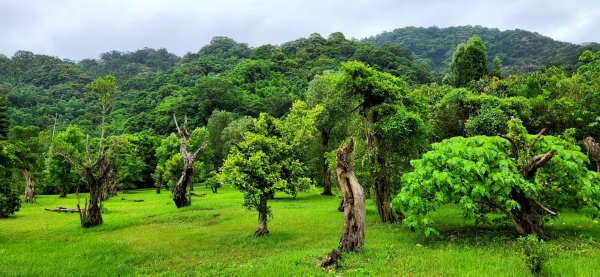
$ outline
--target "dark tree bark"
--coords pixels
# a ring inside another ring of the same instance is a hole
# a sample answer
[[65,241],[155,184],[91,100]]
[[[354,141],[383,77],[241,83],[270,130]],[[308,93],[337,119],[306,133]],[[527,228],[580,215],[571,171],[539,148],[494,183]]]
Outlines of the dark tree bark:
[[103,201],[107,201],[110,197],[118,195],[117,194],[117,185],[118,181],[116,172],[112,166],[110,166],[108,170],[107,176],[104,181],[105,182],[102,187],[102,192],[100,200]]
[[[321,168],[323,191],[322,195],[326,195],[330,196],[334,194],[332,193],[331,188],[331,173],[326,159],[324,153],[321,156],[321,160],[322,168]],[[329,133],[322,130],[321,135],[321,136],[323,148],[324,150],[329,144]]]
[[269,234],[269,232],[267,228],[268,212],[267,199],[267,195],[263,194],[261,194],[259,198],[258,213],[258,224],[255,233],[256,236],[264,236]]
[[207,140],[193,153],[189,153],[187,150],[187,144],[190,138],[190,134],[187,129],[187,117],[184,118],[184,124],[182,129],[179,126],[176,118],[174,114],[173,116],[181,142],[180,145],[180,151],[183,162],[183,172],[177,183],[173,189],[172,196],[177,208],[179,208],[190,205],[190,200],[186,196],[186,191],[193,175],[194,163],[198,156],[204,151],[208,144]]
[[365,209],[365,200],[363,191],[353,171],[354,165],[352,155],[354,148],[354,142],[352,139],[350,142],[339,149],[336,156],[336,171],[337,177],[344,199],[344,225],[342,235],[339,244],[340,251],[344,252],[357,251],[362,249],[364,245],[366,212]]
[[26,185],[25,188],[25,202],[27,203],[31,203],[35,202],[34,183],[33,177],[27,168],[22,168],[22,172],[24,176]]
[[[557,215],[543,204],[535,199],[529,198],[522,192],[515,189],[511,190],[511,198],[521,205],[519,209],[510,211],[510,218],[514,225],[517,232],[521,235],[527,235],[534,234],[543,238],[544,234],[542,216],[544,212],[554,216]],[[556,150],[550,150],[549,152],[531,157],[533,148],[546,129],[542,129],[528,146],[521,142],[516,141],[514,138],[503,135],[500,135],[512,144],[511,155],[519,166],[519,170],[521,174],[526,180],[533,181],[537,170],[551,160],[556,154]],[[521,162],[523,158],[525,161]]]
[[157,179],[156,188],[156,193],[159,194],[161,193],[161,189],[163,180],[163,172],[159,172],[158,181]]
[[367,128],[367,147],[369,151],[369,157],[371,164],[378,170],[374,172],[375,178],[375,182],[373,187],[375,196],[375,202],[381,222],[386,223],[392,223],[397,221],[401,221],[405,216],[401,213],[395,213],[391,207],[391,188],[387,171],[385,155],[384,151],[385,147],[383,139],[380,135],[372,131]]
[[598,143],[596,143],[592,137],[588,137],[584,139],[584,145],[587,151],[587,153],[591,160],[595,162],[596,166],[597,172],[600,172],[600,147]]

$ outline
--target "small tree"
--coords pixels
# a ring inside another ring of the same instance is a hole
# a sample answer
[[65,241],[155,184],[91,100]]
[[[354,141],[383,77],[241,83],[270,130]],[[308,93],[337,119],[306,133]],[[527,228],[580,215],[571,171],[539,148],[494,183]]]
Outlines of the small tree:
[[506,220],[512,222],[517,232],[522,235],[534,234],[540,236],[544,235],[543,227],[544,217],[557,215],[557,209],[589,207],[596,215],[600,214],[600,176],[596,173],[588,170],[586,166],[589,161],[572,139],[552,136],[541,136],[542,132],[535,136],[528,135],[519,120],[510,120],[509,125],[509,133],[500,137],[477,136],[468,138],[456,137],[432,145],[432,150],[423,155],[422,159],[411,162],[415,171],[403,176],[402,181],[404,186],[394,201],[394,208],[408,213],[405,223],[412,227],[424,228],[426,236],[437,231],[432,227],[433,221],[429,216],[429,212],[446,203],[456,203],[464,210],[467,217],[474,216],[477,221],[488,221],[487,213],[499,213],[504,215]]
[[[243,134],[244,140],[236,144],[231,150],[221,169],[219,176],[220,180],[235,187],[244,193],[244,207],[258,211],[258,225],[254,235],[261,236],[269,234],[267,227],[267,218],[272,213],[267,201],[276,191],[282,191],[295,196],[297,192],[311,185],[311,180],[305,177],[305,166],[295,157],[293,140],[294,136],[285,136],[288,140],[277,136],[273,132],[281,134],[277,127],[277,120],[263,113],[258,120],[255,120],[255,132],[247,132]],[[288,132],[299,131],[295,130],[285,130]],[[296,139],[302,139],[299,135]]]
[[17,126],[12,131],[9,140],[12,144],[13,153],[15,157],[16,167],[20,170],[23,175],[25,183],[25,202],[30,203],[35,202],[35,193],[34,184],[35,176],[43,169],[43,154],[46,149],[41,142],[39,137],[40,129],[34,126],[23,127]]

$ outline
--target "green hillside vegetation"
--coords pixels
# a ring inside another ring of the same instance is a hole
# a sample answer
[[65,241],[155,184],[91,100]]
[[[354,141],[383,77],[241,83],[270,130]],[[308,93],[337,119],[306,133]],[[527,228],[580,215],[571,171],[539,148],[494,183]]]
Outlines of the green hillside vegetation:
[[363,40],[377,45],[394,44],[399,44],[414,53],[418,60],[422,61],[437,72],[443,73],[447,70],[456,46],[475,35],[481,37],[487,47],[488,61],[492,62],[495,56],[500,56],[506,72],[511,73],[532,71],[549,66],[563,66],[571,73],[579,64],[578,58],[585,50],[598,51],[600,47],[599,43],[592,43],[581,45],[558,41],[540,34],[519,29],[502,31],[496,28],[488,28],[480,26],[460,26],[447,28],[433,27],[405,27],[382,33]]

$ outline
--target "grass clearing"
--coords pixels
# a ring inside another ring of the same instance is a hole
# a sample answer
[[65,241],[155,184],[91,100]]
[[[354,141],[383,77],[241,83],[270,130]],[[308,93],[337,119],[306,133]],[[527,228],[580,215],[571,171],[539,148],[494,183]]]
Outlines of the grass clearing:
[[[400,225],[379,224],[376,210],[371,201],[367,201],[367,226],[364,252],[345,254],[339,272],[327,272],[316,266],[318,259],[337,246],[343,223],[343,214],[336,211],[340,199],[320,195],[318,190],[300,193],[296,200],[280,193],[270,203],[274,216],[269,222],[270,237],[260,238],[252,236],[257,222],[257,212],[245,210],[242,206],[242,194],[230,188],[222,188],[216,195],[204,188],[196,188],[197,193],[206,193],[206,197],[194,197],[191,207],[176,209],[168,191],[158,195],[151,189],[121,193],[104,203],[104,225],[89,229],[81,229],[77,214],[47,212],[43,209],[57,206],[76,207],[77,200],[74,194],[63,200],[54,195],[41,195],[35,204],[23,204],[22,210],[12,217],[0,221],[0,276],[111,276],[124,275],[207,276],[310,276],[318,275],[375,276],[530,276],[527,267],[513,245],[515,234],[510,227],[474,227],[473,222],[463,220],[461,211],[452,205],[438,210],[435,215],[436,222],[443,224],[442,237],[427,243],[415,233]],[[600,224],[580,214],[565,211],[559,218],[547,224],[546,228],[552,238],[549,243],[558,250],[546,265],[542,274],[554,276],[600,276]],[[121,198],[145,200],[141,202],[125,201]]]

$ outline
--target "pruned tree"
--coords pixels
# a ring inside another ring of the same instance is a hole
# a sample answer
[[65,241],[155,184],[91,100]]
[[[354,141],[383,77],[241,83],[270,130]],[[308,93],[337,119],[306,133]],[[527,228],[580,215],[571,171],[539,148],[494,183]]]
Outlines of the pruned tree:
[[183,170],[181,176],[173,189],[172,196],[177,208],[179,208],[190,205],[190,202],[186,196],[186,190],[192,178],[194,170],[194,163],[200,154],[205,150],[208,145],[208,141],[204,141],[198,149],[192,153],[188,151],[187,147],[191,133],[188,130],[188,123],[187,116],[184,117],[184,121],[183,128],[180,128],[176,117],[174,113],[173,117],[180,140],[180,152],[183,163]]
[[[413,228],[418,228],[424,231],[425,235],[435,234],[434,222],[429,213],[445,203],[454,203],[464,210],[465,217],[474,217],[477,222],[489,222],[495,220],[504,219],[512,224],[520,235],[534,234],[540,236],[544,236],[543,224],[547,218],[556,216],[560,210],[565,208],[574,209],[586,208],[592,216],[600,216],[600,174],[588,170],[589,160],[568,134],[564,137],[542,136],[543,131],[535,135],[529,135],[519,120],[514,119],[508,122],[509,132],[501,138],[497,136],[454,137],[432,145],[432,150],[424,154],[422,158],[412,162],[414,171],[403,176],[402,181],[404,185],[402,190],[394,200],[394,208],[406,212],[407,216],[404,223]],[[493,216],[489,214],[499,214],[504,217]]]
[[94,158],[90,152],[90,147],[89,134],[86,138],[85,147],[85,154],[83,157],[72,145],[56,143],[54,146],[56,153],[64,157],[72,165],[75,170],[82,178],[89,189],[89,203],[87,199],[83,210],[78,203],[78,208],[80,212],[80,220],[82,227],[87,228],[99,225],[103,223],[100,205],[103,193],[112,169],[111,159],[112,149],[109,147],[107,151],[104,143],[106,130],[106,117],[107,113],[110,109],[110,96],[118,89],[113,75],[108,75],[104,78],[100,77],[90,83],[86,87],[91,93],[99,97],[101,105],[101,135],[99,140],[97,153]]
[[588,156],[596,163],[597,171],[598,172],[600,172],[600,147],[598,143],[596,143],[592,137],[586,137],[583,142],[585,147],[587,151]]
[[366,213],[365,206],[365,197],[362,188],[353,172],[354,166],[352,155],[354,148],[354,141],[352,138],[350,142],[338,149],[336,156],[336,174],[344,199],[344,225],[341,238],[339,244],[340,251],[347,252],[361,250],[364,246]]

